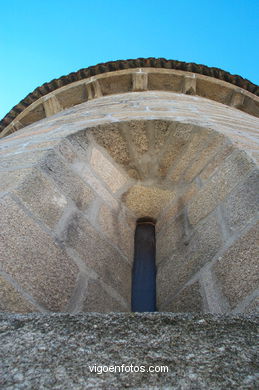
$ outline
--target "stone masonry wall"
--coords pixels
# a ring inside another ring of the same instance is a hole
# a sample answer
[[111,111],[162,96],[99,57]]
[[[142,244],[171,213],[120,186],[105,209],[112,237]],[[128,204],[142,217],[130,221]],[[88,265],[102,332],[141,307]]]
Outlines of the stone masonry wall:
[[179,312],[188,311],[227,312],[254,311],[256,306],[258,254],[256,247],[256,222],[258,218],[258,146],[256,142],[258,119],[250,115],[200,97],[164,92],[137,92],[103,97],[81,104],[35,123],[0,141],[0,210],[1,241],[0,256],[1,310],[18,312],[37,311],[130,311],[131,275],[135,222],[138,217],[149,216],[157,219],[157,270],[158,310]]

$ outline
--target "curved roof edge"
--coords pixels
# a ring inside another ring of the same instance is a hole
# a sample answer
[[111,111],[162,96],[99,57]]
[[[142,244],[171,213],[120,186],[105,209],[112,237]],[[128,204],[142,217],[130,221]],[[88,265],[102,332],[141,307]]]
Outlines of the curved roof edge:
[[139,67],[148,67],[181,70],[212,77],[230,83],[259,96],[259,87],[248,80],[238,75],[233,75],[225,71],[218,68],[192,63],[183,62],[175,60],[169,60],[162,58],[154,58],[143,58],[112,61],[99,64],[78,70],[67,75],[43,84],[42,86],[38,87],[12,108],[0,122],[0,131],[8,125],[27,107],[41,97],[61,87],[80,80],[103,73]]

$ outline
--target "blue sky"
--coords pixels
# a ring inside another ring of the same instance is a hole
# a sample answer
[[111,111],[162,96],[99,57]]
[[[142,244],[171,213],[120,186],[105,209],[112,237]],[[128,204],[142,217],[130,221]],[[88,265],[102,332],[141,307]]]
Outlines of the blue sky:
[[259,83],[258,65],[259,61],[259,0],[220,0],[214,1],[196,0],[120,0],[99,1],[77,0],[0,0],[1,10],[0,35],[0,119],[16,104],[35,88],[46,82],[85,67],[112,60],[142,57],[161,57],[189,62],[194,62],[221,68],[234,74],[238,74],[257,84]]

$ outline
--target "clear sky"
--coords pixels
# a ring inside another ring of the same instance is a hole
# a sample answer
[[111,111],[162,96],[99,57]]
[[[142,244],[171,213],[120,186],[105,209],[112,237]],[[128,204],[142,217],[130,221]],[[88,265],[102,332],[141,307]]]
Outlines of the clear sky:
[[258,63],[259,57],[259,0],[119,0],[5,0],[0,0],[0,119],[16,104],[35,88],[46,82],[82,68],[108,61],[141,57],[162,57],[212,66],[221,68],[234,74],[238,74],[259,85]]

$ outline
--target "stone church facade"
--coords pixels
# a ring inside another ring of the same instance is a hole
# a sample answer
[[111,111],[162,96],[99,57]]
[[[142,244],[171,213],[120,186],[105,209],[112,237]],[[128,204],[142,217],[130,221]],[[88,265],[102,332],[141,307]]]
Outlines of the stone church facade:
[[148,216],[156,221],[157,310],[163,312],[252,313],[256,311],[258,299],[258,196],[259,192],[258,177],[259,148],[258,144],[259,88],[248,81],[215,68],[158,59],[140,59],[102,64],[73,73],[39,87],[14,108],[0,123],[0,297],[0,310],[14,313],[41,312],[131,312],[131,277],[134,252],[134,233],[137,219]]

